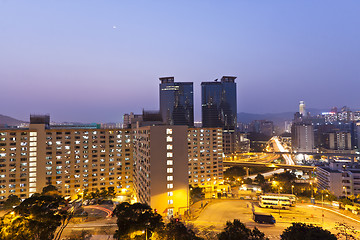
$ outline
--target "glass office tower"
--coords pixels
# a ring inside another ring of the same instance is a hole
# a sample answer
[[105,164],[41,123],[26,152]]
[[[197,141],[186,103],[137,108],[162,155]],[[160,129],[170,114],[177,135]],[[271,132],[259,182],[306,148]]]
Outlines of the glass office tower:
[[226,130],[234,130],[237,125],[237,118],[236,85],[235,81],[236,77],[227,76],[223,76],[220,82],[216,80],[213,82],[201,82],[202,92],[202,121],[203,127],[221,127]]
[[165,77],[158,79],[162,82],[159,84],[160,94],[160,112],[162,116],[164,123],[171,125],[186,125],[191,127],[194,126],[193,98],[193,82],[174,82],[174,77]]

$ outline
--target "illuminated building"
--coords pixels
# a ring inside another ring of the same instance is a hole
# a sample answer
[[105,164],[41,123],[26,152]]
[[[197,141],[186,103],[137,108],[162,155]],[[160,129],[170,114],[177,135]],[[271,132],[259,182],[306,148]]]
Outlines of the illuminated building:
[[12,193],[22,198],[26,198],[37,192],[41,192],[43,187],[50,184],[56,186],[62,195],[73,197],[85,189],[92,190],[114,187],[117,193],[125,192],[130,195],[133,188],[132,177],[133,172],[131,134],[130,129],[98,129],[93,126],[76,126],[71,124],[68,128],[64,125],[57,126],[49,125],[49,116],[31,116],[29,128],[14,128],[0,129],[0,202]]
[[223,155],[223,143],[222,128],[189,128],[188,133],[188,137],[189,175],[189,184],[193,186],[207,187],[211,187],[215,183],[217,183],[223,179],[223,167],[222,163]]
[[292,133],[292,147],[294,151],[301,152],[313,152],[314,150],[314,133],[313,126],[311,123],[301,122],[299,123],[294,123],[292,126],[291,135]]
[[300,101],[299,106],[299,113],[300,113],[302,117],[306,117],[307,115],[307,113],[305,107],[305,102],[304,101]]
[[140,203],[145,203],[157,210],[159,214],[170,216],[184,213],[188,206],[188,187],[189,183],[188,176],[188,126],[181,126],[160,125],[156,126],[145,126],[134,129],[134,161],[135,165],[134,178],[134,183],[137,199]]
[[159,84],[160,102],[160,110],[164,123],[171,125],[185,125],[190,127],[194,126],[194,121],[193,98],[193,82],[174,82],[174,77],[164,77],[160,79],[161,83]]
[[217,183],[223,179],[222,158],[222,128],[190,128],[178,125],[153,125],[160,123],[161,115],[156,112],[144,112],[143,121],[137,122],[137,127],[130,129],[114,128],[108,129],[100,128],[100,124],[64,125],[50,125],[50,116],[31,116],[29,128],[12,128],[0,129],[0,202],[4,201],[11,193],[24,199],[35,193],[40,193],[44,187],[50,184],[55,186],[63,196],[75,197],[85,190],[93,191],[113,187],[118,195],[135,196],[139,202],[146,203],[163,215],[171,215],[184,214],[188,206],[188,183],[206,186]]
[[333,161],[328,166],[324,167],[318,167],[316,173],[318,182],[317,182],[319,190],[328,190],[336,196],[345,196],[356,195],[360,194],[360,168],[352,168],[353,162]]

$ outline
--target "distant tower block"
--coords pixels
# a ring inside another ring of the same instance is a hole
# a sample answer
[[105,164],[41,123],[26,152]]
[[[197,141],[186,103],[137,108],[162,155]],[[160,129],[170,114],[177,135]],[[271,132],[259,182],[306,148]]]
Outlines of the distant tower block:
[[304,118],[306,115],[305,102],[304,101],[300,101],[299,108],[299,112]]

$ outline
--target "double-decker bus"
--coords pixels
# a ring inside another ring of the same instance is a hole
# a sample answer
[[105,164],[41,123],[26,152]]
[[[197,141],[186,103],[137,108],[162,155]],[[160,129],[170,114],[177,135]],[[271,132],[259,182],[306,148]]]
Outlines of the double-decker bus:
[[295,206],[296,201],[296,197],[294,195],[288,194],[266,194],[259,197],[260,201],[259,203],[260,207],[269,208],[281,208],[285,209],[290,207]]

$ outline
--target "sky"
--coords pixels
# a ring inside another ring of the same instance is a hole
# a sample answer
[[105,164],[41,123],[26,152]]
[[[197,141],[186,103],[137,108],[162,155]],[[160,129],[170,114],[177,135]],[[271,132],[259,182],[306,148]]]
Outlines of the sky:
[[184,0],[180,1],[92,0],[0,0],[0,114],[11,116],[23,120],[28,120],[30,114],[50,114],[53,121],[110,122],[122,122],[122,114],[132,112],[141,113],[142,109],[155,110],[159,108],[159,77],[172,76],[179,82],[194,82],[195,120],[201,120],[200,82],[211,81],[225,75],[237,76],[238,112],[260,113],[297,112],[299,100],[304,100],[308,108],[326,108],[348,106],[358,110],[360,101],[360,69],[359,65],[360,51],[360,1],[342,1],[324,0],[314,1],[300,0],[246,1]]

